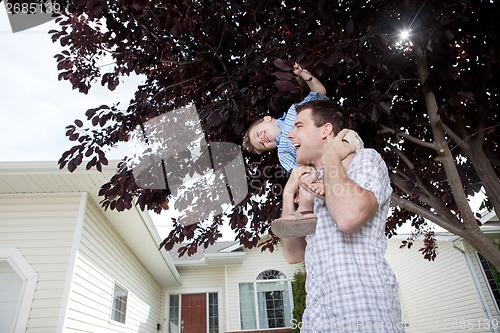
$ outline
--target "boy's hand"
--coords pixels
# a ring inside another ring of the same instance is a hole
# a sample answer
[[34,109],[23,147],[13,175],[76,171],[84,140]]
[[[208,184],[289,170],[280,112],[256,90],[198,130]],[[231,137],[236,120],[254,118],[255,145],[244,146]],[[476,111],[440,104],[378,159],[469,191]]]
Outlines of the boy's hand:
[[[312,76],[311,73],[309,71],[301,67],[298,63],[294,63],[293,72],[295,75],[299,76],[304,79],[310,79],[308,78]],[[304,77],[304,76],[308,76],[305,78]]]
[[322,159],[323,165],[328,165],[340,162],[353,152],[355,152],[356,147],[343,140],[345,135],[349,132],[349,129],[342,129],[335,137],[329,136],[326,143],[323,147],[323,152]]
[[294,63],[293,72],[295,75],[300,76],[300,74],[303,70],[301,66],[297,63]]

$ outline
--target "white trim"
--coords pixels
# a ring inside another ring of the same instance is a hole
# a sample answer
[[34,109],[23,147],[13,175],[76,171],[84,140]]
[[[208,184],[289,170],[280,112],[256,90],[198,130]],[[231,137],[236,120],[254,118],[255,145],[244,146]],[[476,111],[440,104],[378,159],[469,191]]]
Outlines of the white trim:
[[67,319],[67,315],[69,308],[69,303],[72,285],[74,278],[74,273],[76,266],[79,249],[81,242],[88,200],[89,200],[87,191],[81,193],[79,208],[75,224],[75,228],[72,240],[72,245],[68,263],[68,268],[65,281],[64,289],[56,332],[63,332],[64,330]]
[[496,212],[493,210],[487,213],[478,220],[483,224],[487,223],[490,220],[495,216],[496,216]]
[[239,242],[235,242],[227,247],[219,250],[218,253],[229,253],[235,251],[235,250],[243,248],[243,244],[242,246]]
[[22,254],[17,248],[0,248],[0,260],[5,260],[19,276],[23,280],[21,300],[17,314],[16,322],[13,333],[23,333],[26,331],[29,314],[31,310],[33,300],[38,279],[38,276],[36,272]]
[[225,326],[225,330],[227,330],[229,326],[229,301],[228,282],[228,274],[227,265],[224,265],[224,280],[225,300],[225,320],[226,324]]

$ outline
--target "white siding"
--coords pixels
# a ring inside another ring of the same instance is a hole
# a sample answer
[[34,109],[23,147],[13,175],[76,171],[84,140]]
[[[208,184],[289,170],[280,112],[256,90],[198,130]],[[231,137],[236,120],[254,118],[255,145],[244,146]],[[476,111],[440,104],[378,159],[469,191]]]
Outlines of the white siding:
[[62,305],[65,281],[67,274],[73,236],[80,202],[81,194],[76,193],[72,194],[66,193],[62,194],[0,194],[0,247],[13,247],[18,249],[38,275],[38,281],[27,325],[26,333],[52,333],[56,331],[59,313]]
[[[161,289],[134,255],[94,203],[89,200],[82,232],[81,246],[78,253],[70,296],[68,304],[67,317],[64,327],[64,332],[79,332],[83,331],[104,333],[109,332],[157,332],[157,323],[161,323],[160,305]],[[110,320],[113,293],[115,281],[128,290],[128,298],[125,324],[116,323]]]
[[[405,329],[406,333],[417,333],[472,332],[490,332],[483,327],[479,328],[479,323],[484,323],[485,316],[469,270],[463,254],[448,241],[439,241],[438,254],[434,262],[425,260],[418,249],[422,247],[422,241],[417,241],[411,249],[399,249],[401,239],[391,239],[388,244],[387,259],[394,271],[399,283],[405,320],[408,325]],[[475,324],[476,329],[468,329]]]

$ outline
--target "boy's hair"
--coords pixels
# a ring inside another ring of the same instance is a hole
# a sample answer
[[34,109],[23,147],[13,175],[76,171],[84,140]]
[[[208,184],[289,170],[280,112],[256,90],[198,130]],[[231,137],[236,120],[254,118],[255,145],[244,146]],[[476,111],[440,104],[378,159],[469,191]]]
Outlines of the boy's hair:
[[346,114],[344,110],[335,102],[331,100],[313,100],[297,106],[296,110],[297,114],[306,109],[312,109],[311,117],[316,127],[320,127],[326,123],[330,123],[333,125],[333,129],[334,135],[337,135],[342,129],[346,128],[350,129],[352,125],[350,119]]
[[263,151],[255,147],[251,142],[249,135],[250,135],[250,131],[257,125],[263,122],[264,121],[264,117],[260,117],[262,118],[257,119],[251,124],[249,128],[246,132],[243,139],[242,145],[244,149],[251,153],[255,154],[259,154],[259,155],[263,153]]

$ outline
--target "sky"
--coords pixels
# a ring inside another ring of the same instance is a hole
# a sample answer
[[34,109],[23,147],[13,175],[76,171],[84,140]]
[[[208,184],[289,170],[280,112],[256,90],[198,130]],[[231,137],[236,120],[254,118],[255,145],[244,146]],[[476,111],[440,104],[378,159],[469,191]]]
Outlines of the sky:
[[[57,81],[58,73],[54,56],[63,49],[57,44],[52,43],[48,31],[57,27],[53,21],[21,32],[12,33],[4,6],[0,5],[0,86],[0,112],[1,116],[0,129],[0,161],[57,161],[63,152],[73,145],[65,136],[66,126],[73,123],[76,118],[85,119],[85,110],[104,104],[110,105],[120,101],[120,105],[128,105],[140,79],[134,78],[127,81],[112,93],[97,83],[87,95],[74,91],[69,81]],[[127,149],[123,146],[121,151],[110,152],[110,159],[121,159]]]

